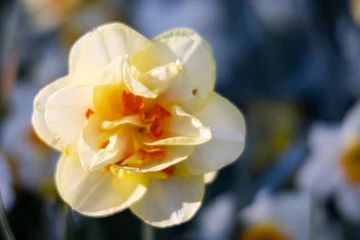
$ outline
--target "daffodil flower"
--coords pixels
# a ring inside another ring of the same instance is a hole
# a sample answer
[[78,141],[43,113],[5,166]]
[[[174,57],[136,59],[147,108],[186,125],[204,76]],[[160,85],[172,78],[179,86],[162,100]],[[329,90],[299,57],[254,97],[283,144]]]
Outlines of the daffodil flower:
[[31,125],[32,105],[32,101],[38,90],[38,88],[32,85],[23,83],[19,85],[15,85],[9,95],[10,105],[10,110],[8,118],[4,120],[3,143],[3,148],[13,162],[15,180],[21,187],[31,191],[51,193],[56,193],[53,181],[53,174],[55,167],[56,159],[58,155],[42,141],[38,137],[35,133]]
[[0,177],[1,175],[0,188],[1,198],[5,211],[10,211],[15,201],[15,195],[13,187],[13,177],[11,169],[9,165],[9,163],[6,158],[2,152],[0,152]]
[[307,160],[300,170],[297,178],[297,182],[300,187],[309,191],[320,200],[325,200],[333,195],[336,205],[345,218],[351,221],[356,221],[360,220],[360,163],[360,104],[357,104],[345,117],[343,123],[339,125],[322,123],[319,122],[314,124],[309,133],[310,153]]
[[31,22],[37,31],[41,32],[45,32],[54,29],[63,23],[66,19],[72,13],[86,1],[80,0],[21,0],[20,2],[26,12],[31,18]]
[[177,29],[164,33],[152,40],[147,39],[132,29],[120,23],[115,23],[102,26],[86,34],[73,45],[69,58],[69,74],[47,86],[39,92],[34,102],[33,125],[38,135],[47,143],[63,153],[59,160],[56,172],[56,184],[61,197],[74,209],[87,216],[107,216],[129,208],[136,215],[149,224],[159,227],[165,227],[180,224],[190,219],[197,211],[201,205],[206,181],[219,169],[229,164],[239,157],[244,148],[245,124],[242,114],[235,106],[214,91],[215,77],[215,65],[210,46],[195,32],[189,29]]
[[327,221],[324,209],[318,207],[315,211],[311,207],[310,195],[303,191],[289,192],[284,192],[277,194],[268,193],[267,190],[262,190],[257,195],[254,202],[242,210],[238,216],[240,221],[244,226],[244,230],[239,239],[243,240],[260,239],[285,240],[301,240],[309,238],[310,224],[310,215],[313,210],[315,215],[312,229],[313,239],[322,240],[341,239],[339,227]]

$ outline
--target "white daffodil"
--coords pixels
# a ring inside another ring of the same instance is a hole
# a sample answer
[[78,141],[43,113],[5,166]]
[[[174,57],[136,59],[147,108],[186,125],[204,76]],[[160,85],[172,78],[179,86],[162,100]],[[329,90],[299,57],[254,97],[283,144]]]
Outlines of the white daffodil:
[[0,152],[0,189],[2,202],[4,207],[5,211],[9,211],[12,207],[15,200],[15,195],[13,187],[13,177],[11,169],[9,165],[9,163],[6,158],[3,154],[4,153]]
[[334,196],[337,206],[348,220],[356,221],[360,221],[360,104],[357,104],[349,113],[345,118],[344,121],[340,126],[323,123],[316,123],[310,130],[309,136],[310,152],[308,159],[300,170],[297,179],[298,184],[303,188],[309,190],[314,196],[324,200],[331,196],[330,195]]
[[[330,223],[326,221],[326,216],[321,208],[312,209],[311,204],[310,195],[300,191],[298,192],[287,192],[276,194],[271,194],[265,191],[261,191],[257,196],[255,200],[252,204],[241,211],[239,215],[239,219],[246,226],[239,239],[244,240],[260,239],[283,240],[303,240],[309,238],[309,230],[313,231],[313,239],[320,240],[339,240],[341,239],[339,230],[337,226],[330,225]],[[314,225],[310,227],[310,214],[313,210],[314,217],[312,220]]]
[[70,15],[86,1],[80,0],[21,0],[21,3],[26,12],[29,16],[31,18],[31,22],[35,29],[40,32],[45,32],[54,29],[63,23]]
[[75,43],[70,52],[69,61],[69,74],[47,86],[39,92],[34,102],[33,125],[38,135],[48,144],[63,153],[59,160],[56,172],[56,182],[58,190],[65,202],[82,214],[90,216],[107,216],[128,208],[146,222],[158,227],[165,227],[182,223],[190,219],[200,207],[204,192],[205,176],[229,164],[239,157],[244,148],[245,124],[242,114],[235,106],[214,91],[215,77],[215,65],[210,46],[195,32],[189,29],[177,29],[164,33],[152,40],[147,39],[132,29],[120,23],[115,23],[102,26],[86,34]]
[[15,85],[10,94],[10,110],[9,115],[4,124],[3,137],[3,148],[12,158],[20,186],[33,191],[47,191],[54,188],[53,179],[53,174],[56,164],[56,156],[55,152],[41,141],[34,132],[31,126],[32,102],[38,89],[29,84],[21,84]]

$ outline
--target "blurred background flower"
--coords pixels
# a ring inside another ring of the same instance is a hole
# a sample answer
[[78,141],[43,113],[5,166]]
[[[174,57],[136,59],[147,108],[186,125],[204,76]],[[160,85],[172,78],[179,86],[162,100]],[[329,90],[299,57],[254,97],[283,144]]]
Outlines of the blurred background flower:
[[[7,167],[0,167],[0,188],[3,194],[3,201],[7,203],[6,196],[13,196],[5,210],[16,239],[114,239],[140,239],[141,221],[127,212],[103,219],[86,218],[63,208],[53,187],[53,167],[57,156],[35,138],[29,127],[33,96],[41,87],[67,72],[67,57],[70,46],[82,34],[105,22],[122,21],[151,38],[166,30],[176,27],[190,27],[200,33],[212,45],[217,65],[217,90],[240,108],[244,114],[248,127],[245,152],[239,161],[219,172],[213,183],[207,186],[204,204],[195,218],[186,224],[166,230],[154,230],[156,239],[239,239],[248,229],[263,230],[280,237],[307,239],[310,224],[314,230],[314,239],[359,239],[359,193],[357,185],[349,183],[346,174],[357,178],[359,156],[351,145],[343,146],[345,122],[360,96],[360,39],[359,0],[279,0],[273,1],[255,0],[94,0],[11,0],[0,2],[0,77],[1,151]],[[360,121],[359,117],[353,117],[354,124]],[[357,134],[358,128],[350,128],[353,133]],[[308,218],[318,219],[315,225]],[[337,164],[343,160],[345,165]]]

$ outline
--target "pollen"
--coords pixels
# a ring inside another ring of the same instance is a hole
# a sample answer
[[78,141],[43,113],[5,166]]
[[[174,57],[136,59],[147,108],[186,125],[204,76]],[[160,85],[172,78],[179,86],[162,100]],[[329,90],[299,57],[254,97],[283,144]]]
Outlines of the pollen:
[[104,173],[108,173],[110,171],[111,167],[111,165],[107,165],[106,167],[102,168],[102,172]]
[[[151,123],[148,134],[156,139],[160,139],[164,135],[164,131],[162,129],[162,125],[164,120],[171,117],[171,113],[164,108],[160,104],[155,104],[147,111],[145,111],[146,107],[145,103],[142,97],[134,95],[134,94],[123,91],[122,95],[123,107],[123,115],[125,116],[137,114],[140,114],[142,121],[146,123]],[[141,131],[145,133],[147,131]]]
[[86,111],[85,115],[88,120],[95,112],[90,108]]
[[353,144],[345,150],[342,156],[341,161],[341,165],[343,169],[344,174],[349,183],[354,184],[360,184],[360,142],[358,143]]

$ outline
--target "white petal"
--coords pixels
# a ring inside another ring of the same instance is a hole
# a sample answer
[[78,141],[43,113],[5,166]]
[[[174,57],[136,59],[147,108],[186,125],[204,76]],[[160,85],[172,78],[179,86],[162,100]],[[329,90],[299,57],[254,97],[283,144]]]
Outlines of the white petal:
[[91,35],[91,32],[85,34],[74,43],[70,50],[69,57],[69,72],[70,74],[75,72],[76,71],[77,63],[78,60],[83,47],[85,42],[86,42]]
[[204,180],[206,184],[209,184],[213,182],[216,178],[218,174],[218,171],[215,171],[211,172],[204,174]]
[[355,141],[359,141],[360,139],[360,102],[358,102],[349,112],[346,116],[343,123],[342,129],[343,139],[342,138],[343,142],[344,145],[348,145]]
[[130,207],[133,213],[135,214],[146,222],[157,227],[167,227],[183,223],[191,219],[197,211],[200,208],[204,193],[204,182],[202,176],[191,176],[184,178],[171,178],[167,180],[163,180],[151,179],[148,188],[147,192],[142,199],[137,202]]
[[208,42],[203,39],[202,38],[199,34],[192,29],[188,28],[179,28],[177,29],[173,29],[167,32],[163,33],[155,38],[156,40],[165,39],[173,37],[183,37],[190,38],[195,41],[201,43],[206,49],[209,53],[210,55],[214,55],[213,54],[211,47],[208,43]]
[[192,174],[203,174],[217,170],[229,164],[238,158],[244,149],[245,131],[245,122],[242,114],[234,105],[227,100],[216,93],[213,93],[204,109],[198,114],[196,116],[204,125],[209,126],[212,134],[212,139],[206,143],[196,146],[194,153],[187,159],[183,162]]
[[63,147],[60,142],[59,139],[54,136],[49,130],[45,120],[45,108],[49,97],[54,93],[60,89],[66,87],[68,84],[68,76],[63,78],[59,79],[48,85],[39,92],[34,101],[34,110],[32,118],[32,123],[35,131],[40,138],[48,144],[58,150],[61,151]]
[[[107,131],[101,130],[102,121],[95,115],[90,117],[83,131],[78,143],[78,152],[79,158],[83,167],[88,171],[92,172],[100,169],[116,162],[123,158],[125,155],[129,140],[126,136],[121,134],[121,132]],[[103,149],[101,145],[108,140],[107,146]]]
[[199,227],[202,232],[206,232],[208,236],[212,236],[216,239],[222,239],[230,233],[234,219],[234,213],[236,210],[236,205],[237,201],[234,196],[230,193],[224,193],[211,200],[199,213]]
[[342,186],[338,188],[335,197],[336,203],[339,209],[346,219],[350,221],[357,222],[360,220],[360,190],[358,187],[352,186],[342,185]]
[[170,137],[160,140],[153,142],[145,142],[145,144],[150,145],[196,145],[204,143],[211,139],[211,132],[208,127],[204,127],[202,123],[198,119],[193,116],[186,113],[178,106],[174,106],[171,110],[172,117],[168,124],[165,125],[164,128],[168,133],[175,137]]
[[5,157],[1,152],[0,155],[0,174],[1,178],[0,185],[1,197],[4,208],[8,212],[12,207],[14,203],[15,199],[15,195],[13,187],[13,179],[12,172],[8,163]]
[[123,69],[126,58],[121,56],[115,59],[105,67],[103,69],[99,70],[94,69],[90,69],[86,71],[77,71],[73,73],[69,76],[71,83],[78,85],[91,85],[89,84],[97,85],[118,84],[123,81]]
[[69,86],[58,91],[49,97],[45,110],[45,119],[49,129],[52,134],[59,138],[64,147],[71,148],[76,148],[78,141],[87,119],[86,117],[86,113],[89,108],[93,110],[93,94],[94,88],[91,86]]
[[55,177],[58,190],[63,199],[73,208],[77,211],[85,215],[92,216],[107,216],[123,210],[141,198],[145,194],[147,182],[140,174],[133,174],[129,175],[125,174],[122,176],[116,175],[111,172],[104,173],[100,171],[93,173],[89,173],[84,170],[81,165],[79,159],[73,156],[68,156],[62,155],[59,160],[59,161]]
[[[164,146],[163,149],[165,153],[165,157],[159,159],[155,159],[149,158],[151,159],[144,158],[146,159],[140,160],[136,155],[124,161],[124,164],[128,165],[123,167],[124,169],[135,172],[149,172],[160,171],[170,166],[178,163],[186,159],[192,154],[194,150],[194,146]],[[136,163],[133,167],[130,161],[137,162],[141,161],[143,162],[140,167]]]
[[158,92],[160,94],[164,92],[180,75],[182,70],[182,64],[178,61],[174,62],[171,62],[166,65],[158,67],[157,67],[146,73],[140,76],[141,79],[149,89],[154,92]]
[[338,157],[341,150],[343,146],[341,143],[341,127],[336,124],[332,124],[321,122],[315,122],[311,127],[308,134],[309,134],[308,140],[309,142],[312,154],[321,155],[325,158],[329,158],[333,159]]
[[308,159],[300,169],[298,174],[296,177],[297,184],[302,188],[310,192],[321,199],[325,199],[329,197],[337,186],[340,180],[340,176],[338,167],[337,156],[328,156],[332,159],[327,158],[323,158],[324,155],[313,155]]
[[159,93],[159,91],[158,90],[152,91],[144,84],[141,81],[135,77],[128,62],[125,62],[125,63],[123,67],[123,71],[124,77],[123,75],[124,82],[129,91],[135,95],[141,96],[147,98],[156,98]]
[[116,23],[107,24],[96,29],[92,32],[89,35],[83,43],[80,55],[78,58],[76,66],[76,71],[94,71],[103,69],[105,67],[116,58],[121,57],[130,56],[144,48],[148,41],[147,39],[137,32],[124,24]]
[[182,31],[178,29],[173,32],[171,31],[154,38],[166,44],[172,49],[175,54],[183,63],[186,69],[189,74],[191,90],[195,92],[195,96],[198,102],[203,102],[210,94],[214,88],[216,75],[215,66],[215,62],[212,53],[208,44],[197,34],[188,29]]

